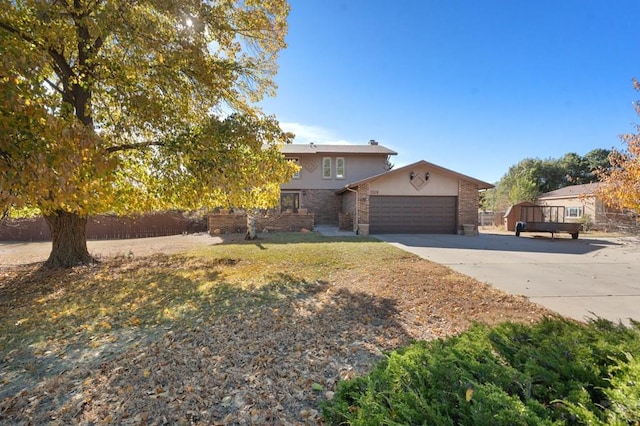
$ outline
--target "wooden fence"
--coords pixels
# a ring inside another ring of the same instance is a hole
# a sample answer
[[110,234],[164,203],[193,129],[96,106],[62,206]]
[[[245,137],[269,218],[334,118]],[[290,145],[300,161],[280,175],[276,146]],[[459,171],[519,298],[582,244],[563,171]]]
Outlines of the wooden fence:
[[482,211],[478,213],[478,226],[484,227],[488,227],[501,226],[503,223],[503,217],[505,212],[494,212]]
[[[207,218],[201,215],[191,215],[180,212],[163,212],[144,215],[134,218],[111,216],[97,216],[89,218],[87,225],[87,239],[93,240],[106,239],[122,239],[152,237],[174,235],[207,231]],[[0,223],[0,241],[50,241],[51,237],[48,225],[42,217],[24,219],[9,219]]]

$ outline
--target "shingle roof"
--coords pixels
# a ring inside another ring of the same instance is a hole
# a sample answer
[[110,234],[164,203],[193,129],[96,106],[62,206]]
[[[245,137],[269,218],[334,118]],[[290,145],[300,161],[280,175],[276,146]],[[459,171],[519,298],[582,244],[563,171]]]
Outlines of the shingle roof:
[[544,193],[537,197],[539,199],[564,198],[575,198],[586,195],[593,195],[599,184],[598,182],[586,184],[569,186],[545,193]]
[[394,151],[389,149],[381,145],[373,145],[369,144],[365,145],[330,145],[308,144],[288,144],[283,146],[281,151],[285,154],[314,154],[318,153],[337,154],[373,154],[396,155],[398,154]]

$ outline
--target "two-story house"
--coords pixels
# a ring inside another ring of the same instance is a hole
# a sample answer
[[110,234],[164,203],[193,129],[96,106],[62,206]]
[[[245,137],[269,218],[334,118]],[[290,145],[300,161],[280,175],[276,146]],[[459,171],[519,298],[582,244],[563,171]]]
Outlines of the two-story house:
[[476,225],[479,200],[479,190],[491,188],[493,185],[424,161],[420,161],[397,169],[389,169],[389,157],[398,154],[372,140],[367,145],[339,145],[293,144],[282,147],[285,156],[300,165],[301,170],[291,181],[281,186],[281,209],[292,211],[304,208],[315,215],[315,224],[338,224],[341,216],[348,216],[353,230],[363,233],[456,233],[466,224]]
[[298,144],[285,145],[282,150],[285,156],[292,161],[296,162],[301,168],[300,172],[288,183],[281,186],[281,209],[292,209],[296,211],[300,208],[304,208],[315,214],[315,224],[337,224],[339,212],[343,212],[342,197],[336,193],[350,183],[362,180],[388,171],[388,157],[397,153],[378,144],[374,141],[370,141],[368,145],[332,145]]

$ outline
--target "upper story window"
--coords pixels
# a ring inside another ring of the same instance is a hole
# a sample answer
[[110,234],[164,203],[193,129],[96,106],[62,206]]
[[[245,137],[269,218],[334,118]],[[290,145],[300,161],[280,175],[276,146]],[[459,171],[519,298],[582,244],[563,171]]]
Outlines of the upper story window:
[[[291,161],[297,165],[299,165],[299,159],[297,158],[286,158],[290,161]],[[293,179],[299,179],[300,177],[300,170],[299,170],[293,175]]]
[[582,207],[568,207],[566,212],[566,216],[570,218],[581,218],[583,214],[583,210]]
[[339,157],[337,158],[336,159],[336,176],[334,176],[338,179],[344,179],[345,177],[345,160],[343,157]]
[[328,179],[332,178],[332,167],[331,158],[329,157],[324,157],[322,161],[322,178],[324,179]]

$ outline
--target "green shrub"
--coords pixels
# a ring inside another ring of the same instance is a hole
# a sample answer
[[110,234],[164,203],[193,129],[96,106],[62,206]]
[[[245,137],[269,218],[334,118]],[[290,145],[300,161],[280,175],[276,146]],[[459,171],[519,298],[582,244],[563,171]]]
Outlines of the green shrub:
[[582,224],[582,231],[591,231],[593,227],[593,222],[591,216],[586,214],[577,221]]
[[323,414],[328,424],[377,425],[423,424],[434,425],[482,424],[501,425],[602,424],[637,424],[640,419],[640,360],[633,355],[640,353],[640,323],[634,323],[629,327],[600,319],[594,320],[585,325],[558,318],[548,318],[532,326],[508,323],[491,328],[478,324],[463,334],[443,340],[419,342],[391,353],[367,376],[339,383],[333,400],[323,403]]

